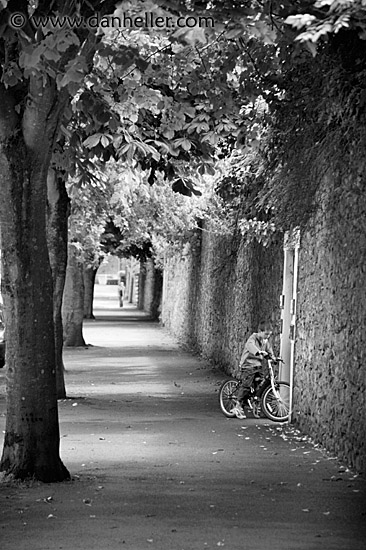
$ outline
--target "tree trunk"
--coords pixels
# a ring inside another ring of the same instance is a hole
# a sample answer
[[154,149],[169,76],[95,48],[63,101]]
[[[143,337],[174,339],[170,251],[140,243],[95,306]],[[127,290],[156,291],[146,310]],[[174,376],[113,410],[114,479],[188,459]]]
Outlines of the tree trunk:
[[152,300],[150,313],[152,318],[155,320],[159,320],[161,312],[162,293],[163,283],[163,273],[161,269],[157,269],[154,265],[153,295],[153,300]]
[[161,312],[162,289],[163,285],[163,277],[162,270],[156,267],[153,259],[147,259],[149,260],[140,263],[139,287],[138,304],[138,308],[143,310],[150,314],[153,320],[158,320]]
[[53,317],[53,284],[46,237],[46,205],[47,177],[52,141],[48,127],[50,107],[54,100],[51,89],[39,81],[32,83],[32,90],[21,124],[16,118],[13,101],[0,84],[0,219],[2,231],[2,287],[6,328],[7,398],[7,414],[5,438],[0,470],[20,479],[34,477],[45,482],[61,481],[71,477],[59,457],[59,432],[56,385],[55,347]]
[[51,168],[48,173],[47,185],[48,193],[48,206],[47,229],[48,246],[53,280],[53,312],[55,337],[56,371],[57,399],[61,399],[66,397],[66,393],[64,377],[63,348],[62,304],[63,292],[65,283],[67,260],[67,252],[68,230],[67,222],[69,211],[69,199],[67,194],[63,175],[55,172]]
[[140,263],[139,280],[139,293],[137,307],[140,310],[144,310],[145,302],[146,283],[147,275],[146,262],[141,261]]
[[89,266],[84,268],[84,318],[89,319],[95,319],[93,312],[94,288],[98,267],[91,267]]
[[72,347],[86,346],[83,336],[84,300],[84,265],[77,247],[71,242],[68,247],[68,259],[62,309],[62,313],[64,337],[64,345]]

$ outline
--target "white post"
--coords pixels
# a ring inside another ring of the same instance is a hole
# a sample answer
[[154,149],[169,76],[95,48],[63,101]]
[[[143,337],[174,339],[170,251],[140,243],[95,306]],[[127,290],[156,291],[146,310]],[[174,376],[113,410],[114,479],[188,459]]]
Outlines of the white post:
[[289,421],[291,422],[292,401],[293,393],[294,359],[296,320],[297,288],[300,239],[300,232],[296,229],[290,233],[286,233],[284,245],[284,263],[283,286],[283,293],[281,297],[281,320],[282,324],[281,337],[281,357],[285,362],[280,371],[280,379],[289,382],[290,386],[290,412]]
[[291,345],[290,336],[291,314],[291,303],[293,292],[294,260],[294,251],[289,248],[284,248],[284,261],[283,288],[281,298],[281,337],[280,354],[284,362],[280,370],[280,378],[284,381],[290,382]]
[[290,337],[291,345],[290,368],[290,411],[289,422],[291,422],[293,395],[294,362],[295,343],[296,335],[296,320],[297,298],[298,270],[299,257],[300,239],[300,233],[296,229],[295,234],[294,259],[293,270],[293,287],[292,291],[291,312]]

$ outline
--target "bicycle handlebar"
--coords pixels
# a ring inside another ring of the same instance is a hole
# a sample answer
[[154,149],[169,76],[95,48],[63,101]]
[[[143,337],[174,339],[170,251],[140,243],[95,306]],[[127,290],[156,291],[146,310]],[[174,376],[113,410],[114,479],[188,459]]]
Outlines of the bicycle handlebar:
[[280,357],[271,356],[268,354],[267,358],[272,361],[276,363],[284,363],[283,359]]

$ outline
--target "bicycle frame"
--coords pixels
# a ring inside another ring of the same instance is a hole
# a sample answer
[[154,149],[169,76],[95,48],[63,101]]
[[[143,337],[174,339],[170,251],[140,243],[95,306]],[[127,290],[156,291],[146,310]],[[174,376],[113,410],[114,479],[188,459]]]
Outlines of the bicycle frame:
[[280,395],[275,385],[275,381],[276,379],[272,363],[273,360],[269,358],[268,361],[268,367],[270,375],[270,381],[273,392],[276,398],[279,399],[280,397]]
[[[273,391],[277,398],[279,397],[278,392],[275,385],[276,379],[276,375],[274,371],[273,365],[274,359],[268,358],[268,375],[262,375],[261,380],[258,385],[254,385],[255,378],[251,389],[258,398],[268,386],[271,385]],[[260,391],[258,395],[258,390]]]

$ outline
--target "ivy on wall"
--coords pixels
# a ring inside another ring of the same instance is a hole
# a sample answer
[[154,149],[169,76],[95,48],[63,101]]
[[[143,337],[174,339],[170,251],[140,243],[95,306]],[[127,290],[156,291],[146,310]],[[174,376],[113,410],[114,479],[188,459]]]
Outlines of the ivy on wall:
[[361,176],[358,172],[360,163],[363,159],[366,141],[366,125],[365,110],[366,98],[365,75],[366,48],[363,41],[354,31],[341,31],[324,45],[315,58],[305,52],[298,56],[295,63],[289,64],[283,74],[283,86],[284,98],[273,110],[273,119],[264,152],[265,158],[265,184],[259,193],[259,205],[272,208],[274,224],[286,229],[304,225],[317,207],[315,200],[317,190],[325,174],[333,176],[335,186],[343,176],[352,174],[356,180]]
[[317,208],[316,199],[317,191],[325,175],[330,175],[335,189],[342,184],[342,177],[351,175],[358,186],[364,185],[364,175],[360,170],[366,143],[366,50],[364,42],[355,30],[342,30],[318,47],[318,53],[314,57],[307,48],[300,49],[284,40],[280,46],[283,59],[281,77],[278,81],[280,90],[275,98],[269,104],[269,117],[259,146],[249,155],[244,152],[232,155],[217,186],[217,192],[226,206],[224,212],[236,229],[249,238],[254,237],[266,245],[277,232],[304,226]]

